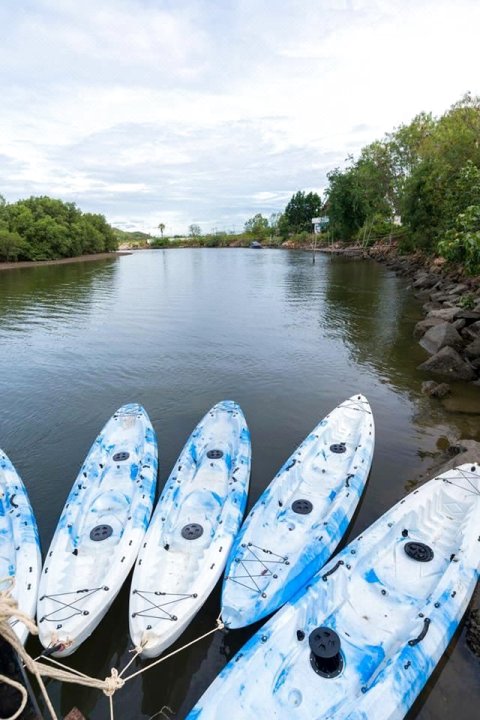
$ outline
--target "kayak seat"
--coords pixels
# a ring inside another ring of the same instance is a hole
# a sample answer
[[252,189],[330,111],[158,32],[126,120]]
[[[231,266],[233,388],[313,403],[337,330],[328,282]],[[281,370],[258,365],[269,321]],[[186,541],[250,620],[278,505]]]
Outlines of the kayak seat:
[[[98,493],[81,519],[81,526],[78,535],[80,539],[78,544],[81,546],[85,544],[90,545],[99,549],[105,547],[115,544],[119,541],[123,533],[131,506],[130,499],[123,493],[118,491],[108,490],[110,491]],[[106,538],[101,541],[92,539],[91,534],[95,537],[99,537],[99,533],[94,533],[95,529],[102,526],[109,526],[111,530]]]

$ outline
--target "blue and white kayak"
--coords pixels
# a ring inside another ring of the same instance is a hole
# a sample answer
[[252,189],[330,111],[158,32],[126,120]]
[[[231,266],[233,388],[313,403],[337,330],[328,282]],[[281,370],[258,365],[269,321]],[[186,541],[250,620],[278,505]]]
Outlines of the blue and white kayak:
[[152,511],[158,467],[156,436],[146,411],[139,404],[128,404],[120,408],[107,423],[95,441],[80,471],[66,502],[45,560],[40,582],[37,616],[40,639],[45,648],[55,648],[54,656],[68,656],[91,634],[111,605],[132,567],[144,537]]
[[[17,602],[19,609],[31,617],[35,617],[39,578],[41,570],[41,555],[37,524],[30,504],[25,486],[10,460],[4,452],[0,449],[0,591],[10,589],[13,597]],[[13,620],[11,624],[21,642],[24,643],[28,635],[27,627],[19,620]]]
[[223,572],[227,557],[242,520],[247,500],[251,460],[250,434],[243,414],[239,406],[231,401],[223,401],[214,406],[198,424],[189,438],[168,479],[153,516],[135,567],[131,588],[129,612],[131,637],[136,647],[143,647],[143,657],[156,657],[179,636],[205,602]]
[[479,577],[480,561],[480,464],[460,466],[432,480],[402,500],[328,563],[298,595],[272,618],[244,647],[221,673],[188,716],[189,720],[221,720],[227,707],[230,720],[260,717],[287,720],[297,717],[321,720],[401,720],[412,705],[447,647],[467,607]]
[[222,621],[230,628],[238,628],[260,620],[275,611],[299,590],[328,560],[345,533],[362,494],[371,466],[374,448],[374,422],[370,405],[364,396],[356,395],[343,402],[321,421],[286,462],[250,512],[229,556],[222,593]]

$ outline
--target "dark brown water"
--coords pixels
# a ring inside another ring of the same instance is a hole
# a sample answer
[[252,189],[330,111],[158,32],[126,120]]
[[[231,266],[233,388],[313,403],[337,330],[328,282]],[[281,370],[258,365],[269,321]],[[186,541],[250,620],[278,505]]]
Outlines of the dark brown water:
[[[426,355],[412,339],[413,324],[420,318],[420,308],[404,281],[374,263],[319,256],[313,266],[309,254],[289,251],[195,250],[143,251],[115,260],[0,272],[0,446],[9,454],[27,485],[46,551],[70,487],[94,437],[114,410],[123,403],[137,401],[145,405],[159,437],[160,490],[189,433],[204,413],[219,400],[229,397],[241,403],[251,430],[253,458],[250,507],[290,453],[325,414],[352,393],[363,392],[372,404],[376,423],[376,452],[367,490],[348,536],[354,537],[407,492],[415,479],[430,466],[442,445],[461,436],[479,439],[478,416],[447,412],[441,404],[420,394],[422,375],[414,368]],[[156,718],[164,704],[181,720],[224,665],[254,631],[249,629],[214,635],[133,681],[115,696],[116,719]],[[409,716],[409,720],[474,720],[480,706],[480,663],[467,648],[463,627]],[[105,677],[112,667],[122,668],[129,659],[128,583],[95,633],[67,662],[90,675]],[[108,718],[108,702],[98,691],[49,683],[49,692],[61,714],[77,705],[89,720]],[[177,647],[212,628],[219,609],[219,587],[178,643]],[[36,655],[39,645],[30,640],[28,648]],[[457,394],[474,392],[457,387]]]

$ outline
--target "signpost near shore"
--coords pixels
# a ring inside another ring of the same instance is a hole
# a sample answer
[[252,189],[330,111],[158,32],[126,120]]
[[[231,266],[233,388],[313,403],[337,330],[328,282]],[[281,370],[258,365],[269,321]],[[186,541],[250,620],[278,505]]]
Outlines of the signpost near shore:
[[315,256],[317,240],[317,235],[328,225],[329,219],[327,216],[321,216],[323,217],[312,218],[311,223],[312,221],[313,227],[314,239],[312,245],[312,249],[313,253],[312,258],[312,263],[315,264]]

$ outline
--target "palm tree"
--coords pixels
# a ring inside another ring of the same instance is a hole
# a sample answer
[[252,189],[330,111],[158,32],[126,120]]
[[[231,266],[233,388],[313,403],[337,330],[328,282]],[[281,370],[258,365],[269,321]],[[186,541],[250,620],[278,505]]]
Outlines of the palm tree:
[[165,228],[165,224],[164,223],[160,223],[158,226],[159,229],[161,233],[161,237],[163,238],[163,233]]

